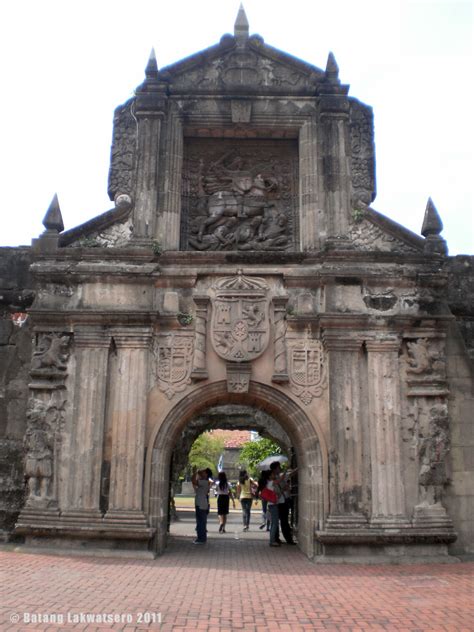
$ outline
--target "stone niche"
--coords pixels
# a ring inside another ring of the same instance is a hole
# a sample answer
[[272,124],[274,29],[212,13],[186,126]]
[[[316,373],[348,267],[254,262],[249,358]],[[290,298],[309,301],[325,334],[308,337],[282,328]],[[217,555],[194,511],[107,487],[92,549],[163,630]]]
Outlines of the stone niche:
[[297,140],[185,138],[184,149],[182,192],[181,249],[204,251],[296,250],[297,229],[298,161]]

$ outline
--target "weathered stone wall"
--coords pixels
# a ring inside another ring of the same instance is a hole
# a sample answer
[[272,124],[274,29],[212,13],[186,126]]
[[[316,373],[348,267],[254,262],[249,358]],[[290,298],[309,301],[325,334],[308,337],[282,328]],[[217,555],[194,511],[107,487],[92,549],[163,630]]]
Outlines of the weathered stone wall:
[[32,284],[29,269],[31,256],[29,248],[0,248],[0,537],[6,539],[12,529],[23,503],[24,490],[23,439],[26,426],[26,410],[28,395],[28,375],[31,352],[31,331],[28,319],[20,328],[12,319],[12,313],[24,312],[33,300]]
[[451,312],[455,315],[460,332],[470,358],[474,361],[474,256],[463,255],[459,255],[449,259],[447,269],[449,282],[448,285],[448,299]]
[[452,553],[473,552],[474,546],[474,399],[474,256],[460,255],[449,259],[447,266],[448,280],[448,300],[450,309],[456,318],[448,333],[446,349],[447,355],[447,372],[450,392],[449,403],[451,426],[451,446],[446,504],[459,537],[451,547]]

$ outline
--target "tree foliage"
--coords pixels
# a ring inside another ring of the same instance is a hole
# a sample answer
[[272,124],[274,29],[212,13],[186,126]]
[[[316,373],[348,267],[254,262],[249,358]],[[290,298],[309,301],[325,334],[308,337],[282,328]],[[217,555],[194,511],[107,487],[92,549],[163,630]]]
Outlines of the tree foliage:
[[261,438],[255,441],[251,441],[244,444],[240,452],[239,462],[245,466],[251,476],[259,476],[259,471],[256,465],[269,456],[273,455],[284,454],[284,452],[278,444],[267,438]]
[[211,433],[205,432],[198,437],[193,444],[190,451],[188,460],[191,467],[199,469],[211,468],[214,473],[217,471],[217,464],[220,456],[224,449],[224,441],[222,438],[214,437]]

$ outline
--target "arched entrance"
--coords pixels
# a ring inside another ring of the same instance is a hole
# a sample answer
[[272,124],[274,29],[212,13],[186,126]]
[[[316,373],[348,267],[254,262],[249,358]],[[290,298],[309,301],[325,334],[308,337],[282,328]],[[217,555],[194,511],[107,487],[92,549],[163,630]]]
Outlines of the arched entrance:
[[251,382],[248,393],[240,394],[228,394],[226,381],[222,381],[200,387],[185,396],[168,414],[161,424],[157,425],[150,438],[146,467],[145,482],[145,509],[156,532],[154,547],[156,553],[162,553],[166,545],[170,462],[175,442],[186,425],[197,415],[211,406],[221,404],[241,404],[265,411],[278,421],[290,438],[297,457],[299,468],[299,522],[298,539],[301,550],[311,559],[315,554],[314,531],[321,526],[328,509],[327,491],[328,487],[327,466],[327,451],[324,439],[317,423],[312,423],[306,414],[293,400],[273,387],[256,382]]

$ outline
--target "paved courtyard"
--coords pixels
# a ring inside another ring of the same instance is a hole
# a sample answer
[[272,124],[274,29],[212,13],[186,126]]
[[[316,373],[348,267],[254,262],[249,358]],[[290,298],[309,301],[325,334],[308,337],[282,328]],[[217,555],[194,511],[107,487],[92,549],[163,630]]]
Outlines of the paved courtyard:
[[[156,560],[70,557],[15,552],[10,548],[0,551],[1,585],[1,630],[33,632],[48,630],[141,630],[219,632],[235,630],[251,632],[327,630],[348,631],[371,630],[470,632],[474,630],[473,591],[474,563],[387,566],[319,565],[309,562],[296,547],[269,548],[267,535],[253,524],[249,533],[242,533],[239,514],[232,514],[226,534],[218,535],[216,517],[212,516],[209,525],[209,543],[204,546],[192,546],[193,528],[192,513],[181,513],[182,519],[173,525],[171,542],[165,554]],[[111,622],[113,617],[124,621]]]

